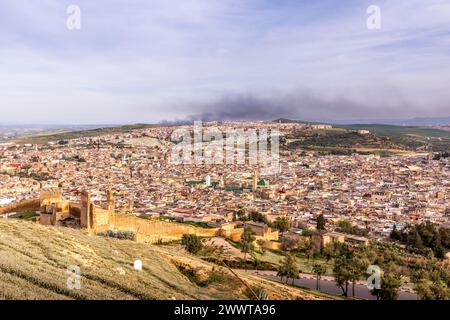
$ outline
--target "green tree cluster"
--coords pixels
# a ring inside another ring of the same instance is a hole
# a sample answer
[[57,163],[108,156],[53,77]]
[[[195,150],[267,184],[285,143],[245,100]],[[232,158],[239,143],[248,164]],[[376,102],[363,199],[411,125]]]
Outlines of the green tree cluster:
[[282,283],[284,278],[286,278],[286,283],[291,279],[292,279],[292,283],[293,285],[295,279],[298,279],[299,274],[299,270],[296,265],[295,259],[294,258],[291,254],[287,254],[285,258],[283,263],[280,266],[278,270],[277,276],[280,276]]
[[196,254],[203,248],[203,245],[199,237],[193,234],[183,234],[182,239],[182,244],[189,253]]

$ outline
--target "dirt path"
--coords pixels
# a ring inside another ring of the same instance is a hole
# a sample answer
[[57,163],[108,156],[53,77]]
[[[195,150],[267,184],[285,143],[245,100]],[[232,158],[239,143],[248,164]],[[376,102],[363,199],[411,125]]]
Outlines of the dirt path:
[[222,247],[223,247],[225,252],[233,257],[244,259],[244,254],[238,249],[234,247],[230,244],[223,238],[219,237],[209,238],[210,243],[217,246]]

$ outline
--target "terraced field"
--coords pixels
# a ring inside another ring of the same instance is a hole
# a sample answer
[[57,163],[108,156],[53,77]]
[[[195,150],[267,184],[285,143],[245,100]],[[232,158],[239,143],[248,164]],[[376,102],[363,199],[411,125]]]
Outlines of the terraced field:
[[[88,235],[84,231],[53,227],[45,227],[32,222],[12,219],[0,219],[0,299],[186,299],[246,299],[245,285],[228,270],[201,260],[182,251],[177,251],[169,247],[147,245],[126,240],[120,240]],[[243,271],[238,274],[244,282],[253,288],[257,286],[263,289],[273,299],[322,299],[320,295],[259,278]],[[72,265],[79,266],[81,271],[81,290],[70,290],[67,285],[68,274],[67,267]],[[143,261],[143,271],[135,270],[132,265],[137,258]],[[193,275],[196,280],[203,279],[202,281],[193,281]]]

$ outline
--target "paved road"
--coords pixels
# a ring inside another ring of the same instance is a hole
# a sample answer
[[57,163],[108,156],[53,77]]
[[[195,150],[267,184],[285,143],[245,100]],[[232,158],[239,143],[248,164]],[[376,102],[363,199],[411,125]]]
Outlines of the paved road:
[[[331,277],[323,277],[320,283],[320,291],[326,293],[336,295],[342,295],[342,291],[340,287],[336,286],[335,280]],[[308,288],[316,290],[316,280],[314,276],[306,274],[301,274],[299,279],[294,280],[294,285]],[[370,294],[370,291],[363,282],[358,282],[355,286],[355,297],[365,299],[372,300],[376,300],[376,297]],[[276,272],[270,271],[251,271],[252,273],[268,278],[275,280],[280,281],[280,278],[276,276]],[[417,300],[418,298],[417,294],[410,292],[404,291],[400,291],[398,300]],[[349,295],[353,294],[352,293],[352,286],[353,285],[349,284]]]

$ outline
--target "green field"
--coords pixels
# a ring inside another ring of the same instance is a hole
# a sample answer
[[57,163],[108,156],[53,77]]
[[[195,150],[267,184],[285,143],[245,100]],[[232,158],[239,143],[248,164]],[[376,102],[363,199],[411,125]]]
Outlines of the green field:
[[437,129],[424,127],[406,126],[382,125],[370,125],[356,124],[358,125],[336,126],[350,130],[359,130],[363,129],[368,130],[377,135],[390,138],[392,142],[405,146],[410,150],[442,152],[450,150],[450,131],[441,130]]
[[[350,154],[355,152],[362,153],[387,153],[402,154],[402,150],[406,151],[427,152],[441,152],[450,150],[450,131],[447,131],[434,128],[414,126],[406,126],[375,124],[364,124],[338,125],[332,124],[333,129],[323,130],[308,129],[304,130],[294,131],[286,135],[288,149],[301,149],[334,154]],[[358,130],[367,130],[371,133],[367,135],[356,135],[352,133]],[[282,119],[283,123],[308,123],[303,121]]]
[[341,128],[349,130],[368,130],[376,134],[393,138],[401,136],[409,135],[413,135],[422,137],[439,138],[450,138],[450,132],[442,130],[431,128],[411,126],[379,125],[381,124],[357,124],[353,125],[333,125],[334,127]]

